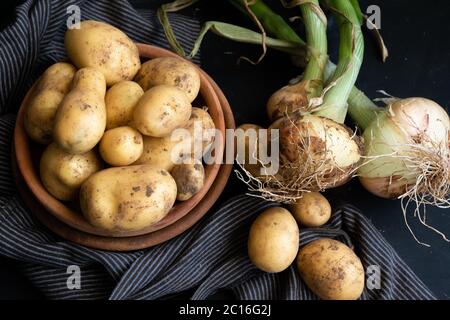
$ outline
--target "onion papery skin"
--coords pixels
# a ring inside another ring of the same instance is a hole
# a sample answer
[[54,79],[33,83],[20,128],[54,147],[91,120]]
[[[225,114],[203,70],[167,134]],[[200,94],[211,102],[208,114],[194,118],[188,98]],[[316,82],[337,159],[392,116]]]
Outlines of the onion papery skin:
[[400,197],[407,192],[410,187],[416,185],[416,179],[421,172],[414,163],[420,163],[420,150],[426,153],[438,155],[444,166],[449,164],[449,137],[450,123],[449,116],[443,108],[431,100],[423,98],[406,98],[394,102],[387,106],[385,111],[379,114],[365,130],[363,136],[365,147],[366,162],[358,169],[358,175],[363,186],[370,192],[380,197],[392,199]]
[[407,192],[408,188],[408,184],[402,177],[396,176],[391,177],[393,178],[386,177],[376,178],[371,178],[359,177],[360,182],[365,189],[369,191],[373,194],[379,197],[387,199],[392,199],[397,198]]
[[358,136],[354,135],[348,128],[329,119],[309,114],[295,113],[279,119],[271,125],[270,129],[279,129],[280,149],[280,175],[284,179],[311,180],[306,190],[317,191],[339,186],[347,182],[352,176],[361,160],[362,150],[362,145]]

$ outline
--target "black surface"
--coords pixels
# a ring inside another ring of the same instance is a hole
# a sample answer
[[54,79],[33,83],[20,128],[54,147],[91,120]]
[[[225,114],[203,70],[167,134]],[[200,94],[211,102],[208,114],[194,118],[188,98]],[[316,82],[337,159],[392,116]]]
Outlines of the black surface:
[[[357,85],[373,98],[379,96],[375,91],[382,89],[397,97],[421,96],[431,98],[443,106],[450,106],[450,92],[449,88],[450,72],[450,51],[448,15],[450,14],[450,4],[447,0],[419,1],[398,0],[394,1],[360,1],[363,9],[372,3],[381,6],[381,22],[383,35],[391,55],[385,64],[381,63],[372,35],[366,34],[366,50],[365,59]],[[225,93],[230,102],[238,125],[247,122],[259,124],[264,126],[268,125],[265,110],[265,102],[272,93],[302,71],[292,66],[288,56],[270,50],[263,62],[256,66],[244,62],[236,64],[239,56],[259,57],[260,48],[233,43],[213,35],[207,35],[202,52],[203,68],[214,78]],[[420,246],[414,240],[405,225],[398,201],[390,201],[377,198],[365,191],[356,180],[345,187],[328,192],[329,198],[344,200],[357,206],[368,216],[400,255],[439,298],[450,299],[450,245],[437,235],[418,224],[411,216],[409,222],[419,238],[431,244],[431,248]],[[0,298],[27,298],[40,296],[20,274],[12,261],[0,258]],[[218,20],[253,27],[249,21],[238,13],[224,1],[201,1],[195,9],[188,9],[184,13],[202,20]],[[450,210],[428,208],[428,222],[450,236]],[[215,206],[231,196],[245,191],[244,185],[232,175],[224,193]],[[286,16],[298,15],[298,11],[283,9],[277,0],[267,1]],[[330,55],[335,58],[337,47],[337,36],[334,29],[330,34]],[[153,7],[160,1],[134,0],[136,7]],[[334,24],[330,21],[331,29]]]

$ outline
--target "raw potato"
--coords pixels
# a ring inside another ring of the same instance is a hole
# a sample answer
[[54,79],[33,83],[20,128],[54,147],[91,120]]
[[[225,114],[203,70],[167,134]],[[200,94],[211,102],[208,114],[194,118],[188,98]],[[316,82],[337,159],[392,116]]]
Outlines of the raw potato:
[[25,129],[28,135],[35,141],[42,144],[49,144],[52,140],[52,132],[54,123],[54,119],[58,108],[65,95],[69,92],[76,69],[74,66],[68,63],[61,62],[52,65],[42,75],[34,88],[27,106],[25,107],[24,122]]
[[186,125],[191,115],[191,105],[185,93],[176,87],[167,85],[159,85],[152,88],[145,92],[134,108],[134,125],[142,134],[155,137],[162,137],[170,135],[174,129],[182,127]]
[[266,210],[255,220],[251,227],[248,240],[248,255],[253,264],[260,269],[267,272],[280,272],[288,268],[295,259],[298,251],[299,243],[299,231],[297,223],[288,210],[281,207],[274,207]]
[[209,113],[202,108],[192,107],[192,110],[190,118],[184,129],[186,129],[186,135],[180,136],[178,140],[183,142],[175,147],[177,151],[185,156],[193,157],[199,160],[212,146],[215,136],[215,125]]
[[142,155],[143,149],[143,140],[141,134],[136,130],[127,126],[123,126],[112,129],[105,132],[100,142],[99,150],[102,157],[107,163],[113,166],[125,166],[133,163]]
[[355,300],[360,297],[364,288],[365,278],[364,269],[360,260],[352,250],[344,244],[338,241],[331,239],[320,239],[309,243],[300,250],[297,259],[297,266],[302,278],[311,290],[316,294],[323,299],[332,300]]
[[132,81],[120,81],[114,85],[106,92],[105,101],[107,116],[106,128],[107,130],[122,126],[127,126],[132,123],[134,107],[144,93],[143,89],[136,83]]
[[172,159],[172,152],[173,148],[176,143],[172,141],[170,136],[161,138],[151,137],[147,136],[143,136],[143,152],[141,156],[134,164],[145,164],[152,165],[156,167],[170,171],[176,163]]
[[83,214],[92,225],[109,231],[129,231],[138,230],[153,225],[165,217],[172,207],[176,199],[177,190],[175,181],[166,170],[156,168],[150,165],[135,165],[137,166],[117,167],[103,170],[91,176],[82,186],[80,192],[80,203]]
[[[191,118],[188,123],[184,128],[187,131],[182,131],[180,135],[171,135],[159,138],[157,137],[143,136],[144,149],[142,155],[134,164],[151,164],[157,167],[171,171],[175,164],[182,163],[184,159],[192,157],[191,150],[194,150],[193,141],[189,138],[193,136],[194,128],[194,119],[200,119],[203,130],[214,128],[214,123],[207,112],[199,108],[192,108],[192,113]],[[207,149],[212,144],[211,139],[215,138],[205,136],[205,140],[203,143],[203,150]],[[200,160],[201,155],[196,159]]]
[[[237,151],[240,154],[245,153],[241,156],[243,161],[245,162],[240,164],[255,177],[261,176],[261,170],[262,167],[259,161],[258,163],[259,151],[259,147],[258,130],[263,129],[262,127],[254,124],[244,124],[238,127],[238,129],[242,129],[244,134],[243,136],[236,135],[236,145]],[[239,150],[242,148],[243,146],[243,150]]]
[[181,201],[185,201],[191,198],[201,190],[204,184],[205,174],[204,168],[200,161],[196,161],[192,159],[192,161],[188,163],[182,164],[177,165],[172,169],[171,174],[175,181],[177,185],[177,200]]
[[90,176],[103,168],[102,162],[94,151],[88,151],[87,153],[75,155],[68,153],[58,147],[56,143],[51,143],[46,149],[42,155],[40,163],[40,176],[43,184],[49,193],[53,195],[57,199],[66,201],[76,199],[81,184]]
[[106,122],[106,112],[104,99],[106,88],[104,76],[98,70],[91,68],[84,68],[77,71],[73,80],[73,85],[71,90],[66,96],[59,107],[55,118],[54,131],[54,139],[60,147],[70,153],[77,154],[82,154],[92,149],[100,140],[105,130]]
[[302,198],[298,199],[295,203],[290,205],[289,208],[293,215],[296,220],[301,224],[308,227],[318,227],[323,225],[330,219],[331,213],[331,207],[329,202],[323,195],[318,192],[309,192],[303,194]]
[[101,22],[91,20],[81,21],[79,29],[68,29],[65,35],[65,45],[67,53],[70,59],[78,68],[93,67],[102,72],[105,77],[107,85],[111,86],[122,80],[132,80],[138,71],[141,65],[137,46],[133,42],[126,34],[111,25]]
[[135,79],[142,87],[145,91],[154,86],[165,84],[175,86],[185,92],[190,102],[191,102],[197,97],[200,87],[200,76],[195,66],[188,62],[180,58],[170,57],[159,57],[161,58],[156,58],[143,63],[141,68],[137,74]]

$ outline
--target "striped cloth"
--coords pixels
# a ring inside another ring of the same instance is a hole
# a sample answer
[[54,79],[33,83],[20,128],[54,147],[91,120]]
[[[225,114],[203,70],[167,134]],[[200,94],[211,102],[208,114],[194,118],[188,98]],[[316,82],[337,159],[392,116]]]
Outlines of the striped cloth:
[[[209,215],[188,231],[175,238],[155,247],[130,253],[103,252],[63,241],[49,232],[42,229],[27,211],[18,197],[1,197],[0,204],[0,254],[22,261],[21,266],[28,277],[49,299],[89,299],[99,298],[122,299],[152,299],[172,297],[181,292],[194,288],[191,299],[204,299],[220,290],[231,290],[238,299],[318,299],[301,280],[294,266],[279,274],[267,274],[256,269],[249,260],[246,251],[246,243],[250,224],[261,211],[277,204],[246,196],[238,196],[225,203],[222,208]],[[335,211],[328,225],[326,233],[320,229],[302,229],[300,246],[324,236],[334,238],[348,243],[348,238],[352,239],[353,245],[365,268],[374,265],[379,266],[381,285],[379,289],[365,289],[361,299],[434,299],[433,295],[396,253],[365,216],[351,206],[344,206]],[[80,289],[69,289],[67,285],[68,276],[67,271],[72,264],[81,268]],[[344,231],[349,237],[342,237]]]
[[[68,5],[75,3],[81,6],[82,19],[97,19],[119,26],[134,40],[165,46],[164,38],[152,12],[138,13],[125,0],[105,1],[92,1],[28,0],[17,9],[17,21],[0,34],[0,254],[19,261],[19,266],[36,287],[51,299],[152,299],[173,297],[187,290],[192,293],[192,299],[205,299],[219,290],[229,290],[239,299],[318,299],[302,282],[293,266],[279,274],[267,274],[256,269],[250,262],[246,253],[246,242],[250,224],[259,212],[277,204],[246,196],[239,196],[229,200],[217,211],[209,214],[192,228],[178,237],[152,248],[128,253],[107,252],[88,248],[64,241],[41,226],[28,211],[18,194],[11,175],[10,156],[11,144],[16,111],[26,91],[44,69],[65,56],[62,41],[65,28],[66,10]],[[372,265],[380,266],[381,288],[371,290],[365,289],[361,299],[434,299],[433,295],[400,258],[365,216],[350,206],[342,206],[333,215],[328,227],[331,231],[304,228],[301,232],[301,245],[324,236],[352,242],[356,252],[366,268]],[[179,40],[187,47],[198,32],[198,24],[184,17],[172,17],[176,33],[182,35]],[[80,270],[80,288],[70,286],[71,271],[74,266]]]

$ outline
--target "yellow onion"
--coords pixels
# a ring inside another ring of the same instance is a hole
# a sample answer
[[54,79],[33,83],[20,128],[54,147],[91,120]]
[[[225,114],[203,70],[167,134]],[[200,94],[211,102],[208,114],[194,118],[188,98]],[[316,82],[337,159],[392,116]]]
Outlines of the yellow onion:
[[364,164],[359,168],[358,173],[361,182],[367,190],[378,196],[386,198],[398,198],[406,195],[419,196],[422,200],[426,197],[431,197],[431,202],[448,203],[448,198],[450,183],[449,138],[450,123],[449,116],[443,108],[433,101],[423,98],[408,98],[394,101],[368,125],[363,134],[366,159]]
[[284,117],[273,123],[269,129],[279,129],[280,159],[280,180],[288,181],[291,189],[317,191],[341,185],[349,180],[360,162],[362,152],[359,138],[344,126],[330,119],[310,114],[303,114],[295,113],[290,116]]

